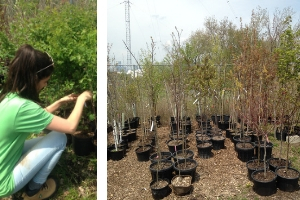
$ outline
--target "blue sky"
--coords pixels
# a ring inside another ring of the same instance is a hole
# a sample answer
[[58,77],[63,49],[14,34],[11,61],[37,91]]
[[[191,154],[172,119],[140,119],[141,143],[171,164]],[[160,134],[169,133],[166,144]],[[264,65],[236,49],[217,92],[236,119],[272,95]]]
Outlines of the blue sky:
[[[285,8],[290,7],[297,13],[293,17],[293,21],[298,21],[300,17],[300,1],[296,0],[207,0],[131,0],[130,10],[131,51],[138,60],[141,49],[147,50],[147,44],[150,45],[152,36],[156,44],[156,54],[155,59],[160,62],[165,54],[164,45],[169,44],[172,39],[171,33],[176,32],[175,27],[182,31],[181,40],[187,39],[194,31],[203,29],[203,24],[206,18],[213,17],[220,21],[226,17],[237,25],[240,26],[240,17],[244,24],[250,22],[252,9],[256,10],[259,6],[263,9],[267,9],[271,18],[276,8],[281,11]],[[110,53],[110,57],[115,57],[115,61],[121,61],[122,64],[127,64],[127,50],[123,42],[126,42],[125,2],[121,0],[108,0],[107,2],[107,43],[112,45]],[[133,57],[132,64],[135,64]]]

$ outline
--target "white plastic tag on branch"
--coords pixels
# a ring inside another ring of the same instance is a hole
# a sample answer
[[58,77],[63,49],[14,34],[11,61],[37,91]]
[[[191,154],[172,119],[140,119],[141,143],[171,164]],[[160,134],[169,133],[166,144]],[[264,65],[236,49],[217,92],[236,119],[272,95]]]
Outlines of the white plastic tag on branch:
[[153,119],[152,121],[150,131],[154,130],[153,129],[154,123]]
[[122,132],[121,123],[120,122],[118,123],[119,127],[119,141],[121,144],[122,140]]
[[194,104],[199,100],[197,99],[192,103]]

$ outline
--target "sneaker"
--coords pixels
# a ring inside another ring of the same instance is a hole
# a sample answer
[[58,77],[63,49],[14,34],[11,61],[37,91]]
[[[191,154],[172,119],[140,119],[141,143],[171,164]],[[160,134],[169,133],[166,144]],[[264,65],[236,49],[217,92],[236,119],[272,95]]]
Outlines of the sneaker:
[[53,195],[56,191],[57,189],[57,185],[55,179],[51,178],[48,178],[46,182],[44,183],[40,189],[36,194],[32,196],[28,196],[28,195],[25,191],[22,196],[23,198],[23,200],[36,200],[47,199]]

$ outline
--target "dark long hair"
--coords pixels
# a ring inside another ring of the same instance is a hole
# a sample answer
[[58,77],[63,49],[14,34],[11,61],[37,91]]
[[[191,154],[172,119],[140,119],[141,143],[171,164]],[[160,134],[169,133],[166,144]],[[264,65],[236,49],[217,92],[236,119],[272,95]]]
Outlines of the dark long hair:
[[[39,95],[36,87],[38,82],[42,79],[49,77],[52,73],[54,69],[54,65],[51,57],[47,53],[34,49],[31,45],[25,44],[20,47],[17,51],[14,58],[9,65],[8,70],[8,75],[4,84],[2,90],[0,94],[0,103],[8,93],[14,93],[14,92],[18,93],[20,97],[28,99],[36,102],[40,102]],[[50,67],[46,67],[50,65]]]

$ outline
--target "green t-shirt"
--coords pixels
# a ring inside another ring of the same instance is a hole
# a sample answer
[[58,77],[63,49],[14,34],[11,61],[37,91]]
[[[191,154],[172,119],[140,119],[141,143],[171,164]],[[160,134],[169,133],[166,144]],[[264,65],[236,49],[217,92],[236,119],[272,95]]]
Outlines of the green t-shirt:
[[11,195],[14,189],[14,183],[13,170],[16,164],[20,158],[22,154],[22,150],[24,146],[24,143],[30,133],[39,133],[46,128],[53,118],[52,114],[46,111],[40,106],[32,101],[19,97],[16,93],[12,93],[8,94],[0,104],[0,198],[6,196]]

